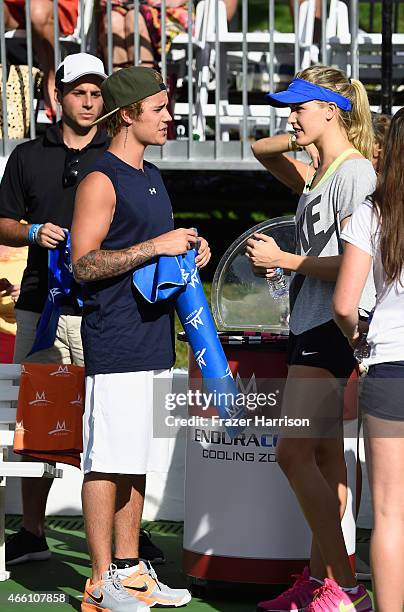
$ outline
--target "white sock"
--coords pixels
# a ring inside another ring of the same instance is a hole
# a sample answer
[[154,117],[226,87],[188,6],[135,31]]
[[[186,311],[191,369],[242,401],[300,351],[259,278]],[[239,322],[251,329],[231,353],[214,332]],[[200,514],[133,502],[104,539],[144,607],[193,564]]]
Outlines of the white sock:
[[359,589],[359,585],[354,586],[356,587],[351,587],[347,588],[340,586],[341,590],[343,590],[344,592],[351,593],[349,594],[355,595],[358,593]]
[[314,581],[322,585],[324,584],[323,580],[318,579],[312,576],[311,576],[308,578],[312,581]]

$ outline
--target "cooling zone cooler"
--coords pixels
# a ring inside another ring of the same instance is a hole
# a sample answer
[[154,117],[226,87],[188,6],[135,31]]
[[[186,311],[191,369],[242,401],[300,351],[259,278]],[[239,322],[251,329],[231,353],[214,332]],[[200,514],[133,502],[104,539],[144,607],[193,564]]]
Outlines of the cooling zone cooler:
[[[276,461],[277,430],[262,424],[256,425],[255,419],[233,440],[224,427],[218,424],[187,426],[184,540],[184,571],[196,585],[211,581],[265,584],[283,584],[290,582],[290,575],[301,571],[310,557],[311,533],[287,480]],[[245,394],[263,391],[277,395],[287,374],[286,356],[288,333],[288,300],[275,301],[269,294],[266,280],[254,276],[245,255],[246,241],[257,231],[272,236],[283,250],[294,251],[294,220],[290,217],[282,217],[259,224],[238,238],[225,253],[216,271],[212,287],[212,309],[219,337],[238,387]],[[354,564],[355,534],[356,441],[357,421],[351,411],[351,418],[344,420],[345,450],[349,489],[347,507],[342,524],[348,552]],[[189,364],[189,387],[202,389],[200,370],[190,351]],[[188,414],[203,414],[191,407]]]

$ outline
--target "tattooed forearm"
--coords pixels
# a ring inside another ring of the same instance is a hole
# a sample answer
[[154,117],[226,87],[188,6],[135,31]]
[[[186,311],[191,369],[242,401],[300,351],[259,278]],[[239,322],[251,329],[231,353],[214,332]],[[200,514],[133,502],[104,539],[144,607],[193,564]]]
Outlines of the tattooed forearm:
[[149,240],[124,250],[108,251],[110,250],[93,250],[82,257],[73,265],[73,274],[77,282],[87,282],[115,277],[128,271],[136,267],[153,258],[156,254],[155,244],[153,240]]

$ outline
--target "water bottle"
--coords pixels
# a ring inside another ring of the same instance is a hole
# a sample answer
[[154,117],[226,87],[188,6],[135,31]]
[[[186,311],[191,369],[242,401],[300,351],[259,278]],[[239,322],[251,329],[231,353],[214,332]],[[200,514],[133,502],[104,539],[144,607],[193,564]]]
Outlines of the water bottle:
[[[193,247],[196,251],[196,253],[198,253],[201,243],[200,239],[199,239],[194,243]],[[198,237],[198,229],[195,227],[191,227],[190,229],[194,230]]]
[[266,278],[270,295],[271,295],[274,300],[279,300],[288,294],[288,288],[285,277],[283,273],[283,269],[278,266],[275,270],[275,274],[270,278]]
[[[362,363],[366,359],[370,358],[370,346],[367,341],[368,332],[363,332],[357,345],[355,349],[353,354],[358,363]],[[374,308],[370,313],[368,319],[368,324],[370,325],[373,316]]]

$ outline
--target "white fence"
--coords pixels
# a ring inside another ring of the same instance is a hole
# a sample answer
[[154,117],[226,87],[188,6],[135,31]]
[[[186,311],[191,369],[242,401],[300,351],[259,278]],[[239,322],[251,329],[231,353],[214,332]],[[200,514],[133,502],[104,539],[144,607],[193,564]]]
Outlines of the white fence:
[[[173,111],[176,124],[176,140],[170,140],[164,148],[153,148],[148,157],[157,160],[162,168],[193,168],[248,169],[257,168],[257,163],[251,156],[250,145],[257,133],[265,135],[286,127],[288,109],[271,109],[265,102],[264,92],[286,86],[297,71],[319,61],[336,65],[346,70],[349,76],[360,77],[377,89],[381,79],[381,34],[371,34],[359,30],[358,0],[351,0],[346,3],[339,0],[294,0],[294,34],[275,30],[275,0],[263,0],[268,10],[267,26],[263,32],[249,32],[249,0],[240,0],[239,9],[241,17],[239,31],[229,31],[224,0],[200,0],[195,7],[191,1],[187,4],[189,26],[187,31],[177,36],[167,52],[165,42],[166,0],[161,0],[162,44],[160,67],[163,77],[175,83]],[[95,52],[97,37],[94,14],[98,3],[91,0],[79,0],[79,16],[74,34],[60,38],[58,20],[58,0],[53,3],[54,25],[54,65],[71,50]],[[23,37],[27,51],[28,78],[27,97],[29,101],[26,137],[34,138],[42,126],[40,105],[34,94],[32,32],[29,0],[25,4],[26,31],[5,31],[4,0],[0,0],[0,40],[1,62],[5,67],[7,39]],[[7,71],[2,69],[2,145],[0,153],[5,157],[21,139],[9,138],[8,119],[13,109],[7,95]],[[394,74],[398,82],[404,73],[404,34],[393,34],[393,60]],[[106,0],[107,27],[106,68],[111,74],[113,54],[112,1]],[[140,56],[139,18],[140,0],[134,0],[134,63],[138,63]],[[317,42],[314,34],[316,3],[321,2],[321,37]]]

